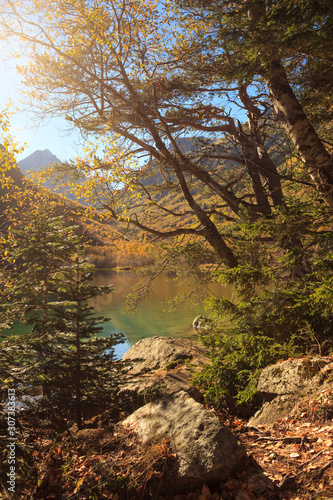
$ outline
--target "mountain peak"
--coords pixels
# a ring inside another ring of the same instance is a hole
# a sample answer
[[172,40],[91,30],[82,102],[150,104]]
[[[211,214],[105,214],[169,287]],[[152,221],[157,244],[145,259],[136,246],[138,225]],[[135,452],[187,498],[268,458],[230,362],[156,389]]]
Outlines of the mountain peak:
[[24,175],[28,171],[37,171],[41,170],[46,166],[50,164],[57,163],[61,163],[61,161],[54,155],[52,153],[49,149],[43,150],[37,150],[31,154],[26,158],[18,162],[18,165]]

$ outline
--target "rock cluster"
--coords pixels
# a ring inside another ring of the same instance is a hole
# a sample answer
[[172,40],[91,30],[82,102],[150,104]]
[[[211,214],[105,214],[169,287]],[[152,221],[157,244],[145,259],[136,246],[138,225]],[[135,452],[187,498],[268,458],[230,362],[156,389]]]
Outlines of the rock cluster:
[[[142,340],[136,344],[125,354],[124,359],[132,363],[131,372],[134,379],[123,389],[127,397],[131,395],[136,411],[118,425],[136,431],[142,443],[156,443],[167,439],[176,457],[176,465],[164,474],[160,487],[160,493],[179,493],[184,490],[194,489],[206,484],[219,483],[245,467],[248,461],[245,449],[214,413],[205,408],[202,397],[191,385],[192,372],[201,368],[203,364],[208,362],[205,349],[192,340],[163,337],[155,337]],[[269,425],[286,416],[290,415],[299,401],[332,385],[333,375],[333,357],[311,357],[287,360],[265,368],[260,375],[257,388],[265,402],[262,407],[249,421],[248,426]],[[187,361],[192,365],[190,371]]]
[[[159,337],[145,339],[132,346],[122,359],[133,362],[132,372],[138,377],[122,390],[132,395],[138,406],[144,400],[139,396],[150,392],[151,400],[118,425],[135,429],[143,443],[157,442],[167,438],[176,457],[176,466],[165,472],[160,488],[161,493],[178,493],[184,490],[194,489],[205,484],[219,483],[235,472],[241,471],[247,465],[247,457],[245,449],[232,433],[222,424],[214,412],[208,410],[198,401],[198,393],[191,388],[191,373],[184,363],[188,359],[197,370],[208,360],[203,347],[191,340]],[[151,391],[155,387],[156,391]]]

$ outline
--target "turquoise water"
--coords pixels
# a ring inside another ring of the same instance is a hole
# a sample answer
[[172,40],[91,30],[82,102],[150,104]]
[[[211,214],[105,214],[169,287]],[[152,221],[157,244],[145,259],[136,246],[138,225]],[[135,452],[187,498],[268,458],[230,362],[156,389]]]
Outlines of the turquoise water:
[[[117,346],[115,350],[118,357],[122,357],[131,345],[143,338],[157,336],[195,337],[192,327],[193,319],[200,314],[206,314],[203,303],[185,308],[180,305],[176,311],[168,311],[167,299],[174,297],[179,293],[189,290],[188,286],[177,287],[175,282],[162,275],[158,276],[154,282],[154,288],[151,296],[138,304],[136,312],[132,313],[124,312],[126,295],[131,291],[131,287],[140,281],[146,281],[148,277],[140,277],[127,271],[97,271],[93,283],[100,286],[112,284],[115,289],[112,293],[93,298],[89,302],[95,309],[96,315],[111,318],[103,324],[103,335],[109,335],[113,333],[123,333],[126,338],[126,342]],[[210,290],[215,294],[229,296],[229,292],[217,285],[213,285]],[[13,333],[20,334],[29,331],[21,325],[16,325]]]

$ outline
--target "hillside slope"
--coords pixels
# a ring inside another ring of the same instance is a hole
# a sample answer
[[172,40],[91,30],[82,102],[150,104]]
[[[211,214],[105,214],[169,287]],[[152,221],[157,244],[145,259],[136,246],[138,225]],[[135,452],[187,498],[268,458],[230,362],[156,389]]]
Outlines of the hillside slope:
[[[14,209],[17,203],[18,192],[33,199],[34,196],[41,195],[55,206],[54,211],[55,216],[62,215],[68,225],[76,225],[78,234],[82,237],[82,241],[88,246],[93,247],[98,247],[105,246],[110,247],[110,252],[115,241],[124,240],[123,234],[111,224],[106,224],[101,221],[101,214],[89,210],[84,206],[76,201],[70,200],[63,195],[55,193],[43,187],[37,185],[23,175],[22,171],[35,170],[39,170],[43,164],[46,165],[49,160],[57,158],[47,150],[41,152],[37,152],[21,162],[19,164],[23,170],[14,164],[11,169],[6,172],[6,176],[10,179],[11,187],[0,187],[0,229],[2,234],[6,235],[6,228],[9,225],[7,209]],[[13,197],[16,188],[19,190]],[[38,159],[40,163],[35,163]]]

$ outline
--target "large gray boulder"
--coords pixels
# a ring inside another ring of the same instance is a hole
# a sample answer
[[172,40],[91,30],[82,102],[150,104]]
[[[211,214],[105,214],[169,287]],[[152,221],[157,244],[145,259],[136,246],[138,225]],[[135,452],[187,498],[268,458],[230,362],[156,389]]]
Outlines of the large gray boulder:
[[180,391],[169,396],[144,406],[139,409],[123,421],[120,425],[134,427],[143,443],[157,442],[165,438],[169,439],[172,450],[177,456],[177,466],[172,470],[168,471],[163,481],[161,492],[170,493],[197,488],[204,484],[221,482],[237,471],[241,471],[247,464],[247,457],[245,449],[236,438],[220,421],[216,415],[194,400],[184,391]]
[[300,392],[307,393],[323,382],[322,371],[325,366],[327,372],[328,365],[332,364],[331,370],[333,368],[332,357],[308,357],[306,358],[298,358],[285,361],[265,368],[262,372],[258,381],[257,389],[262,395],[272,396],[290,394],[300,394]]

